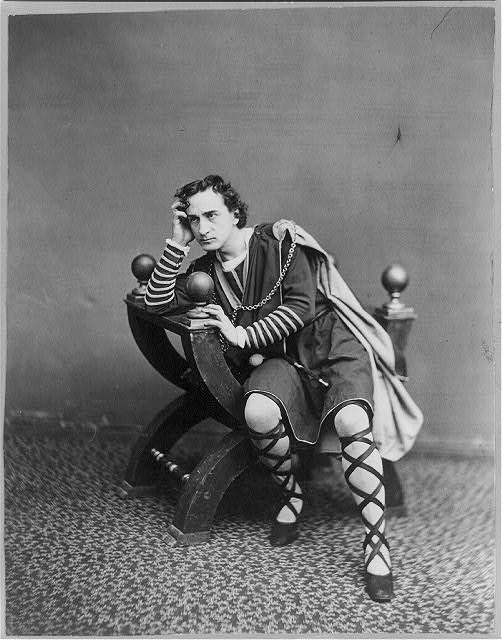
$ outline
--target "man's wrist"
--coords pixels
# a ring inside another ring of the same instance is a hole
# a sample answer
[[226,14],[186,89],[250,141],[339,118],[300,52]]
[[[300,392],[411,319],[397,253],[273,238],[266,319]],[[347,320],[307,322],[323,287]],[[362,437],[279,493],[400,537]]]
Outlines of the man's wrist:
[[166,244],[173,246],[181,251],[187,256],[190,250],[190,246],[186,244],[186,245],[183,244],[171,238],[166,238]]
[[246,344],[247,334],[245,330],[242,326],[239,325],[235,327],[236,331],[236,336],[237,346],[242,349],[244,348]]

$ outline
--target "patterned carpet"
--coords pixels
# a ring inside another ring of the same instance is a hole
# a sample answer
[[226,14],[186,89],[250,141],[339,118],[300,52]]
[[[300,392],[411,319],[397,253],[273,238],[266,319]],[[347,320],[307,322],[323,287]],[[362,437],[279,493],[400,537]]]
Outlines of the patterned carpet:
[[406,492],[409,516],[388,520],[388,537],[393,553],[396,598],[389,604],[372,603],[364,592],[362,566],[362,529],[336,460],[331,468],[321,468],[304,487],[308,500],[300,538],[292,546],[276,550],[268,545],[270,483],[264,475],[247,472],[232,485],[218,511],[210,543],[186,548],[175,544],[165,527],[173,512],[175,492],[168,492],[160,497],[123,500],[116,494],[132,443],[131,437],[75,436],[41,438],[6,434],[4,440],[5,474],[5,530],[6,628],[8,635],[170,635],[275,634],[311,635],[388,634],[495,634],[495,587],[496,545],[494,468],[491,460],[429,458],[410,455],[396,465]]

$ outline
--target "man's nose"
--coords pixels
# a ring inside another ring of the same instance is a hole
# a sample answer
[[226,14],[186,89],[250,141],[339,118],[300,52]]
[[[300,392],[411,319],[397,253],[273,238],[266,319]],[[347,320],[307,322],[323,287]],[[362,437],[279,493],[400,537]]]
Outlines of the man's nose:
[[208,233],[209,229],[209,223],[206,219],[202,218],[200,219],[199,228],[199,235],[204,236]]

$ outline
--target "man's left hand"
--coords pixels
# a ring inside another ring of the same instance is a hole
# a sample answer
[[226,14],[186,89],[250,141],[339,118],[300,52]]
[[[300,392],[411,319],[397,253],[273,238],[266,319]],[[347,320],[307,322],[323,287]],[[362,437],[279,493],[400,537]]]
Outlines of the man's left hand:
[[231,346],[238,346],[238,341],[237,330],[230,320],[225,314],[221,306],[214,304],[208,304],[202,309],[212,317],[204,321],[205,326],[213,326],[218,328],[221,334]]

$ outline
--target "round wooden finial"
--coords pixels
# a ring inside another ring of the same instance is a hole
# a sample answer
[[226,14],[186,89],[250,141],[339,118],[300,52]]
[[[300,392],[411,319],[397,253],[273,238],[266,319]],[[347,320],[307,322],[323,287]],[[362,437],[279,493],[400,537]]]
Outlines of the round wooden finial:
[[201,318],[210,317],[202,309],[208,302],[214,290],[214,283],[212,278],[207,273],[199,271],[191,273],[187,279],[185,285],[185,289],[188,296],[195,304],[196,308],[187,312],[187,315],[192,318]]
[[156,261],[150,254],[140,254],[134,258],[131,264],[131,269],[138,282],[138,286],[133,289],[131,293],[127,296],[129,300],[140,303],[144,301],[147,288],[147,284],[156,265]]
[[147,254],[141,254],[136,256],[132,262],[131,267],[132,272],[140,284],[143,283],[147,283],[156,265],[156,261],[151,255]]
[[187,278],[185,287],[187,294],[194,303],[207,303],[214,290],[214,283],[211,277],[207,273],[199,271],[194,272]]
[[401,293],[407,286],[409,282],[409,278],[406,270],[400,264],[392,264],[386,268],[382,274],[381,281],[384,287],[392,299],[386,304],[386,307],[396,309],[404,307],[404,304],[399,300]]

